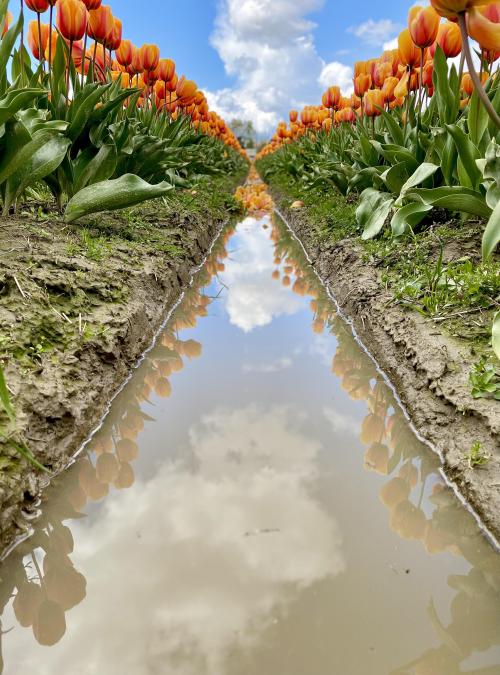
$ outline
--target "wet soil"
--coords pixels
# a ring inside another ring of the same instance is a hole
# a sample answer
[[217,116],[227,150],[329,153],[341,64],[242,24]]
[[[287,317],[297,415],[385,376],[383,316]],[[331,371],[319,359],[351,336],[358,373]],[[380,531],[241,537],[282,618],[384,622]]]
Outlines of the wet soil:
[[[0,221],[0,359],[15,408],[19,435],[33,454],[52,474],[60,472],[100,421],[108,405],[153,339],[184,290],[189,286],[195,269],[202,263],[215,237],[231,218],[236,206],[230,195],[240,180],[225,179],[218,187],[217,203],[209,200],[215,186],[181,196],[169,204],[159,201],[116,215],[109,215],[69,228],[56,216],[33,206],[17,217]],[[21,458],[14,450],[0,442],[0,551],[28,532],[30,515],[35,513],[41,492],[48,482],[48,477]]]
[[[455,339],[419,314],[395,305],[391,294],[384,289],[376,262],[367,262],[365,253],[355,239],[349,238],[333,244],[320,239],[306,209],[290,209],[293,200],[276,190],[271,190],[279,211],[304,246],[314,267],[337,301],[341,311],[352,324],[358,335],[393,383],[418,432],[442,457],[445,473],[480,516],[485,525],[496,538],[500,539],[500,405],[496,401],[472,398],[469,377],[470,370],[475,359],[468,344]],[[475,443],[480,443],[482,451],[492,456],[485,465],[471,469],[467,458]]]

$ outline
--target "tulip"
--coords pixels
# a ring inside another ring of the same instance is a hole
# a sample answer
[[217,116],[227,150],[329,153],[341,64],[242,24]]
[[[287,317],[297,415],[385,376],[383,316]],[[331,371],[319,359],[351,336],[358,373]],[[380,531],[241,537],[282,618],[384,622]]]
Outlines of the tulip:
[[367,91],[364,101],[365,114],[369,117],[373,117],[381,115],[384,104],[384,96],[381,90],[375,89]]
[[371,77],[372,76],[368,75],[361,74],[354,78],[354,89],[356,96],[362,98],[370,88],[371,84]]
[[87,11],[85,6],[81,0],[59,0],[57,7],[57,26],[61,35],[71,43],[81,39],[85,33],[87,22]]
[[436,40],[439,28],[440,21],[440,17],[433,7],[424,7],[417,6],[410,9],[408,22],[410,35],[413,42],[419,49],[424,49],[432,45]]
[[143,71],[140,50],[132,44],[132,57],[130,65],[128,66],[128,70],[131,75],[137,75]]
[[381,88],[387,78],[392,77],[393,70],[392,69],[392,64],[388,62],[379,60],[375,65],[372,71],[373,83],[376,88]]
[[13,14],[9,11],[8,10],[5,17],[4,24],[2,30],[2,37],[6,34],[13,19]]
[[323,104],[325,108],[330,109],[336,109],[339,104],[341,96],[340,88],[337,86],[332,86],[327,90],[323,96]]
[[144,44],[140,49],[140,55],[142,66],[142,70],[147,72],[154,71],[158,67],[160,56],[160,50],[156,45],[152,44]]
[[422,84],[428,88],[429,90],[433,85],[434,61],[429,61],[425,63],[425,65],[422,74]]
[[183,75],[178,81],[176,89],[176,93],[178,97],[180,105],[189,105],[194,98],[197,90],[197,86],[195,82],[190,80],[186,80]]
[[35,20],[30,22],[28,30],[28,44],[34,58],[39,61],[43,61],[49,40],[50,28],[48,24],[40,24]]
[[487,5],[490,0],[431,0],[431,4],[439,15],[446,18],[455,18],[459,15],[471,10],[475,7]]
[[419,63],[421,54],[419,48],[417,48],[413,41],[409,30],[405,29],[400,34],[398,40],[399,55],[403,65],[413,68]]
[[394,77],[390,77],[385,80],[382,88],[382,92],[384,97],[384,100],[388,103],[392,101],[395,96],[394,92],[399,82],[398,78]]
[[460,29],[456,23],[449,21],[440,25],[436,41],[430,48],[430,55],[434,58],[436,46],[439,45],[443,51],[446,58],[453,58],[459,55],[462,50],[462,40],[460,32]]
[[495,52],[500,51],[500,2],[494,2],[485,7],[474,8],[467,14],[467,30],[469,35],[478,42],[482,50],[486,51]]
[[34,12],[40,14],[46,12],[49,8],[49,0],[25,0],[25,3],[28,8]]
[[130,40],[122,40],[119,47],[115,52],[116,58],[119,64],[127,68],[131,65],[132,61],[133,53],[133,48],[132,44]]
[[167,82],[171,80],[175,74],[175,68],[176,66],[174,61],[170,59],[160,59],[158,67],[159,73],[159,79],[163,81],[163,82]]
[[409,87],[410,73],[406,72],[399,82],[395,88],[394,93],[395,98],[399,99],[404,98],[408,95]]
[[294,124],[297,122],[298,118],[298,111],[294,110],[291,110],[289,114],[289,118],[291,123]]
[[120,46],[122,39],[122,23],[120,19],[113,17],[113,29],[108,39],[106,40],[105,45],[111,52],[117,50]]
[[84,3],[88,11],[100,9],[102,2],[102,0],[82,0]]
[[88,24],[88,35],[97,42],[103,44],[109,39],[114,29],[114,21],[111,9],[109,6],[101,5],[98,9],[90,10]]

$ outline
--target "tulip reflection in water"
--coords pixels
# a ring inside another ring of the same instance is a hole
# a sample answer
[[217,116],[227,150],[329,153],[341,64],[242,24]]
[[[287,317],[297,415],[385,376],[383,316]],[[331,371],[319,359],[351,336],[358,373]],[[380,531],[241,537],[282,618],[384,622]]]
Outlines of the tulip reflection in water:
[[368,356],[355,341],[349,328],[338,316],[323,287],[306,259],[300,246],[281,221],[275,219],[271,235],[275,250],[275,263],[277,267],[271,276],[279,283],[288,278],[294,294],[311,297],[310,307],[313,314],[312,330],[318,334],[328,331],[337,337],[337,348],[332,365],[332,372],[340,378],[342,387],[352,399],[366,402],[368,410],[360,431],[360,439],[367,447],[364,457],[364,469],[388,477],[380,492],[380,500],[387,509],[391,529],[402,538],[420,541],[428,555],[449,554],[463,558],[472,567],[467,574],[450,576],[447,583],[456,592],[450,607],[450,618],[446,622],[439,617],[431,600],[428,609],[428,618],[440,646],[430,649],[413,661],[394,671],[391,675],[446,675],[466,673],[470,675],[493,675],[500,672],[498,664],[490,668],[471,669],[463,664],[476,653],[500,647],[500,559],[480,532],[473,517],[463,508],[451,491],[443,484],[439,471],[439,460],[414,435],[390,388],[386,384]]
[[[86,579],[74,566],[70,558],[74,547],[72,534],[68,522],[86,517],[84,510],[89,503],[99,501],[106,497],[111,489],[123,490],[132,487],[135,479],[133,463],[139,456],[137,437],[151,419],[142,411],[141,406],[154,393],[161,398],[168,398],[172,392],[171,378],[185,367],[185,362],[202,356],[202,345],[193,339],[181,340],[178,335],[183,329],[195,327],[199,317],[206,316],[212,299],[202,291],[210,284],[212,278],[224,269],[224,260],[227,256],[226,245],[234,230],[229,228],[219,239],[196,280],[197,285],[186,292],[182,303],[172,316],[154,348],[150,351],[129,386],[117,397],[103,426],[71,468],[47,490],[43,498],[51,507],[43,510],[32,537],[18,546],[0,568],[0,615],[11,602],[14,615],[20,627],[32,630],[34,638],[41,646],[54,646],[64,637],[69,611],[86,598]],[[0,673],[3,672],[3,660],[0,651]]]

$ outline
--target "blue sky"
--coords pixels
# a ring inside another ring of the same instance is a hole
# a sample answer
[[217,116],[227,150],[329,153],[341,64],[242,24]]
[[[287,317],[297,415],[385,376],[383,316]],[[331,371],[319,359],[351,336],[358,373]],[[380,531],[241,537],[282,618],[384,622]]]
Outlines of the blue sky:
[[[406,23],[408,9],[414,3],[409,0],[368,1],[308,0],[147,0],[140,3],[128,0],[112,0],[111,6],[115,15],[124,21],[124,35],[138,45],[146,41],[159,43],[163,54],[177,61],[179,71],[196,80],[207,93],[211,105],[228,119],[234,116],[252,118],[261,134],[270,134],[279,119],[285,116],[290,108],[317,102],[326,85],[339,83],[348,94],[353,61],[378,55]],[[17,9],[17,2],[11,0],[11,8]]]

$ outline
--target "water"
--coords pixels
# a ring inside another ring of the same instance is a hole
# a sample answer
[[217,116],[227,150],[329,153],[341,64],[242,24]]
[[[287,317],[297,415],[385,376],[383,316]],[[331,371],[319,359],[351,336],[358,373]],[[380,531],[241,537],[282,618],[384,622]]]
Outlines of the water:
[[221,237],[205,266],[152,351],[116,401],[105,424],[83,457],[47,491],[35,535],[15,551],[1,571],[3,673],[12,675],[64,673],[70,675],[443,675],[500,673],[500,560],[480,533],[473,519],[441,482],[436,458],[415,438],[391,392],[336,312],[285,226],[266,217],[249,218]]

